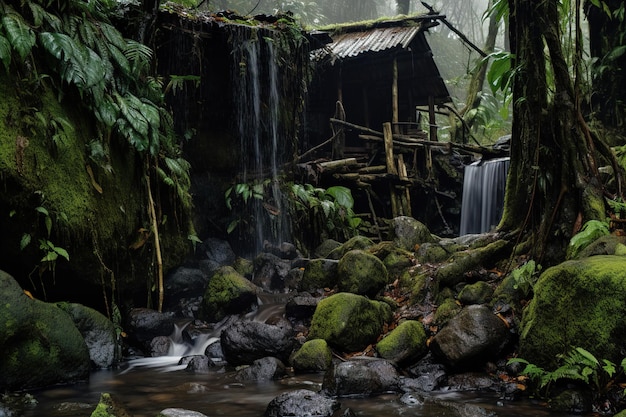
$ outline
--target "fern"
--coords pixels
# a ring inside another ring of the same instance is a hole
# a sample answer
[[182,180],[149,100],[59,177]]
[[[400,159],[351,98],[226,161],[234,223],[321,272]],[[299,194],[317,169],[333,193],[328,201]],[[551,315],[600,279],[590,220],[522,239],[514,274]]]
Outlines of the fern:
[[18,53],[21,59],[24,60],[30,53],[36,41],[36,35],[25,22],[21,15],[9,12],[4,16],[2,18],[2,24],[4,28],[6,37],[12,46]]
[[5,69],[8,73],[11,62],[11,45],[8,39],[0,34],[0,59],[4,65]]
[[596,220],[588,220],[583,226],[580,232],[573,236],[569,242],[568,251],[568,258],[575,258],[579,253],[583,249],[600,237],[610,234],[609,228],[607,222]]

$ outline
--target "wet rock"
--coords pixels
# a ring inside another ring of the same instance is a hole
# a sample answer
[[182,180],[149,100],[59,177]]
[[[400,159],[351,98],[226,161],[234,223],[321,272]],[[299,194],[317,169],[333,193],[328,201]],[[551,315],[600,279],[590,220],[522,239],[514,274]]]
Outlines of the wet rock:
[[207,276],[211,276],[218,268],[225,266],[232,266],[236,259],[236,256],[229,243],[226,241],[215,238],[206,238],[196,249],[196,257],[200,262],[200,266],[202,270]]
[[411,251],[415,251],[420,244],[434,242],[435,240],[426,226],[417,220],[407,216],[401,216],[393,219],[390,224],[390,234],[389,238],[393,241],[394,245],[405,250]]
[[184,409],[180,408],[170,408],[162,410],[157,417],[207,417],[206,415],[199,412]]
[[158,336],[168,336],[173,333],[175,326],[174,312],[160,313],[155,310],[144,308],[135,308],[130,311],[125,328],[129,336],[128,339],[129,343],[145,351],[149,351],[151,340]]
[[482,372],[466,372],[450,375],[448,376],[446,381],[445,388],[449,390],[460,391],[487,391],[489,390],[498,391],[501,386],[500,381],[496,378]]
[[285,365],[279,359],[272,357],[266,357],[254,361],[251,365],[239,370],[234,377],[239,381],[265,381],[281,379],[288,375]]
[[340,402],[309,390],[300,389],[281,394],[275,398],[269,403],[263,417],[285,417],[289,416],[310,417],[314,416],[319,417],[328,417],[332,416],[334,411],[340,409]]
[[335,286],[337,281],[337,271],[338,261],[326,259],[312,259],[307,265],[304,270],[302,278],[298,284],[298,291],[314,291],[325,288],[331,288]]
[[274,291],[283,291],[285,288],[285,281],[287,278],[291,269],[291,261],[289,260],[283,259],[271,253],[260,253],[254,260],[254,270],[252,282],[259,287],[269,292]]
[[292,297],[287,303],[285,307],[285,313],[287,317],[292,318],[296,320],[309,320],[312,318],[320,298],[313,297],[306,294],[296,296]]
[[0,270],[0,292],[2,299],[0,306],[0,349],[2,356],[0,363],[0,391],[41,387],[60,383],[77,381],[87,378],[90,367],[90,358],[89,351],[81,334],[68,314],[55,305],[27,297],[18,284],[9,274]]
[[433,320],[433,324],[437,326],[442,327],[446,324],[462,310],[461,306],[457,304],[456,300],[452,298],[446,298],[437,308],[434,314]]
[[404,378],[401,382],[401,390],[405,392],[417,391],[424,392],[429,392],[439,388],[445,380],[447,374],[444,365],[435,361],[432,354],[428,353],[426,357],[416,364],[406,369],[411,378]]
[[432,397],[431,399],[427,397],[425,402],[428,404],[435,404],[446,410],[439,415],[447,415],[447,413],[452,412],[454,417],[497,417],[497,414],[482,407],[469,403],[460,403]]
[[292,355],[290,361],[295,371],[300,372],[313,372],[324,371],[330,367],[332,363],[332,353],[325,340],[321,339],[315,339],[305,342],[299,350]]
[[282,259],[292,260],[298,257],[298,253],[297,248],[293,244],[288,242],[284,242],[277,246],[265,241],[263,247],[264,252],[272,254]]
[[421,322],[411,320],[407,320],[394,329],[376,344],[376,349],[381,358],[393,361],[401,366],[415,362],[423,357],[428,352],[428,348],[426,344],[427,337]]
[[485,361],[494,357],[500,353],[509,340],[510,333],[504,322],[485,306],[479,305],[472,305],[465,308],[456,316],[449,321],[446,326],[435,335],[430,344],[430,348],[434,355],[447,365],[453,368],[458,367],[475,367],[483,365]]
[[272,324],[250,321],[239,321],[234,323],[223,330],[220,338],[222,347],[225,357],[229,364],[234,365],[240,365],[249,364],[258,359],[268,356],[272,356],[276,357],[282,361],[287,362],[295,343],[293,331],[292,327],[289,321],[285,319],[280,319],[276,323]]
[[449,250],[447,246],[440,245],[439,243],[422,243],[417,251],[416,255],[421,263],[439,263],[443,262],[449,258],[453,252]]
[[465,305],[478,304],[483,304],[489,301],[493,293],[492,287],[486,282],[482,281],[478,281],[478,282],[464,286],[460,292],[457,298],[461,304]]
[[346,253],[339,261],[337,268],[337,275],[338,279],[337,284],[339,291],[368,296],[373,297],[386,286],[388,279],[388,273],[384,264],[375,256],[362,250],[353,250]]
[[172,346],[172,341],[170,337],[166,336],[158,336],[154,337],[150,343],[150,348],[149,353],[151,357],[155,357],[166,356]]
[[308,339],[324,339],[330,346],[343,351],[350,352],[359,351],[375,341],[382,332],[384,324],[389,322],[392,317],[391,310],[388,304],[367,299],[366,297],[349,293],[337,293],[319,302],[311,322]]
[[332,396],[357,396],[366,397],[387,392],[393,392],[399,390],[400,377],[395,367],[387,361],[378,359],[365,359],[361,360],[352,360],[340,363],[332,367],[325,373],[321,391]]
[[313,257],[318,258],[327,258],[330,253],[334,250],[341,246],[341,243],[335,240],[331,239],[326,239],[316,248],[313,253]]
[[556,369],[559,365],[557,354],[563,353],[563,347],[569,346],[582,347],[599,359],[606,359],[618,364],[624,356],[623,348],[626,344],[626,300],[623,296],[626,292],[625,258],[621,256],[594,256],[582,260],[565,262],[544,271],[534,287],[534,296],[524,312],[520,329],[519,356],[545,369]]
[[87,346],[92,364],[95,368],[102,369],[111,368],[119,359],[119,352],[117,340],[117,334],[115,326],[109,319],[99,312],[93,309],[77,303],[67,303],[57,303],[57,306],[70,315],[74,323],[82,335]]
[[218,269],[210,279],[204,294],[203,301],[202,318],[209,322],[218,322],[230,314],[236,314],[249,311],[252,306],[256,304],[257,298],[257,293],[261,291],[254,284],[238,273],[231,266],[225,266]]
[[187,365],[186,370],[196,373],[209,373],[210,369],[215,367],[215,365],[207,356],[203,355],[191,355],[189,356],[185,356],[180,359],[179,365]]
[[179,308],[182,299],[190,299],[202,294],[207,286],[210,276],[198,268],[194,268],[185,266],[181,266],[173,270],[167,274],[164,280],[164,307],[169,311]]
[[205,355],[211,359],[215,363],[219,363],[226,360],[222,349],[220,340],[219,339],[211,343],[207,346],[205,350]]

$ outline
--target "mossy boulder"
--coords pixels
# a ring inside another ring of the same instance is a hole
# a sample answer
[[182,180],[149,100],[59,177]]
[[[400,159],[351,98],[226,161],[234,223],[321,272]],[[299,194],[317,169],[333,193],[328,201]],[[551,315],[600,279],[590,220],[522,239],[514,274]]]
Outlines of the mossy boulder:
[[330,252],[327,257],[330,259],[338,260],[342,257],[348,252],[352,250],[366,250],[374,246],[374,242],[370,239],[364,236],[355,236],[344,243]]
[[337,268],[337,275],[338,279],[337,284],[339,290],[343,292],[349,292],[362,295],[374,296],[385,287],[388,281],[388,273],[386,268],[382,261],[375,256],[362,250],[353,250],[346,253],[339,261]]
[[305,342],[302,347],[291,356],[290,361],[295,371],[300,372],[314,372],[323,371],[329,368],[332,363],[332,353],[326,341],[322,339],[315,339]]
[[626,259],[619,256],[594,256],[581,260],[568,261],[548,269],[542,274],[534,287],[534,296],[525,311],[521,322],[519,348],[519,356],[539,366],[551,370],[557,368],[557,355],[568,351],[573,347],[581,347],[589,351],[598,359],[606,359],[618,364],[623,358],[623,348],[626,344],[626,297]]
[[422,223],[412,217],[404,216],[394,218],[390,222],[390,232],[389,239],[393,241],[394,245],[402,249],[410,251],[416,251],[421,244],[434,242],[435,240],[427,227]]
[[102,393],[99,402],[90,417],[129,417],[133,416],[126,410],[126,408],[117,401],[108,393]]
[[439,263],[443,262],[449,258],[452,253],[445,247],[437,243],[423,243],[419,248],[416,253],[417,257],[421,263]]
[[73,382],[87,378],[90,367],[89,351],[81,334],[68,314],[53,304],[29,298],[10,275],[0,270],[0,293],[2,297],[0,304],[0,349],[2,356],[0,363],[0,390],[10,390],[42,387],[62,383]]
[[120,358],[120,352],[117,340],[117,333],[115,325],[105,316],[99,312],[93,309],[80,304],[74,303],[61,302],[56,305],[67,313],[72,319],[75,325],[82,335],[89,350],[89,352],[93,367],[102,369],[109,368],[115,364]]
[[576,257],[577,260],[591,256],[604,255],[624,255],[624,247],[626,243],[626,236],[606,235],[597,239],[580,251]]
[[408,365],[417,361],[428,353],[427,341],[427,337],[422,324],[418,321],[412,320],[407,320],[394,329],[376,344],[376,350],[381,357],[401,365]]
[[337,267],[338,263],[336,260],[324,259],[314,259],[309,261],[305,268],[301,280],[297,283],[297,288],[300,292],[304,291],[308,292],[326,288],[331,288],[335,286],[337,278]]
[[374,343],[383,330],[384,324],[390,322],[392,318],[391,307],[386,303],[370,300],[364,296],[348,293],[338,293],[320,301],[313,316],[307,340],[324,339],[332,347],[343,351],[350,352],[362,350],[370,344]]
[[210,322],[217,322],[230,314],[236,314],[246,311],[256,303],[257,297],[259,290],[254,284],[240,274],[233,267],[225,266],[218,269],[210,279],[207,287],[204,293],[202,304],[202,318]]
[[486,282],[482,281],[478,281],[475,283],[466,285],[459,293],[457,297],[458,301],[463,305],[478,304],[483,304],[489,301],[492,296],[494,291],[492,287]]
[[439,305],[436,310],[434,316],[433,320],[433,324],[440,326],[444,326],[447,322],[458,314],[463,308],[457,303],[455,299],[451,298],[445,298]]

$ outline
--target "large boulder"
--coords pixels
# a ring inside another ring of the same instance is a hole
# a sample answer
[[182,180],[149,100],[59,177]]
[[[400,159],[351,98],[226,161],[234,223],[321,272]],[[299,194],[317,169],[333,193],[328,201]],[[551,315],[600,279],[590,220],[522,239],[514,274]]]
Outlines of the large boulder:
[[368,358],[360,360],[352,360],[340,363],[332,367],[325,373],[321,391],[332,396],[353,396],[366,397],[387,392],[399,391],[400,381],[400,376],[396,368],[389,362],[385,360]]
[[336,283],[338,260],[322,259],[313,259],[305,266],[302,278],[298,284],[298,291],[309,291],[313,292],[320,289],[334,287]]
[[162,336],[169,336],[175,331],[175,315],[171,312],[159,312],[155,310],[146,308],[135,308],[130,310],[125,327],[126,331],[129,336],[127,340],[128,343],[140,349],[145,353],[152,351],[152,342],[154,338]]
[[293,329],[289,321],[285,319],[281,319],[272,324],[253,321],[238,321],[223,330],[220,337],[222,347],[225,358],[229,364],[236,366],[250,364],[256,360],[269,356],[275,357],[286,363],[293,350],[295,342]]
[[93,309],[80,304],[63,302],[56,305],[69,314],[77,328],[81,333],[88,348],[92,363],[95,368],[106,369],[114,365],[119,358],[119,352],[117,340],[117,332],[115,326],[109,319],[99,312]]
[[289,416],[312,417],[328,417],[332,416],[334,412],[340,408],[340,404],[337,400],[324,396],[312,391],[303,389],[299,389],[281,394],[275,398],[269,403],[263,417],[285,417]]
[[487,307],[482,305],[471,305],[464,308],[459,314],[448,321],[447,325],[434,336],[430,344],[431,351],[444,363],[452,368],[473,368],[480,367],[488,360],[497,356],[508,343],[510,335],[507,325]]
[[56,305],[29,298],[11,276],[0,270],[0,292],[2,299],[0,306],[0,349],[2,356],[0,363],[0,390],[9,390],[33,388],[81,380],[88,377],[90,366],[89,351],[82,336],[69,315]]
[[353,250],[346,253],[340,260],[337,269],[338,280],[337,284],[339,291],[369,296],[373,297],[386,286],[388,279],[388,273],[386,268],[382,261],[375,256],[363,250]]
[[325,339],[330,346],[343,351],[351,352],[361,350],[374,342],[382,332],[385,323],[390,321],[392,317],[391,308],[386,303],[370,300],[364,296],[348,293],[337,293],[319,302],[312,319],[308,337],[308,340],[317,339]]
[[209,276],[222,266],[232,266],[236,259],[236,256],[229,243],[226,241],[215,238],[206,238],[196,249],[196,256],[199,261],[201,269]]
[[395,246],[410,251],[416,251],[422,243],[433,243],[435,240],[426,226],[414,218],[406,216],[401,216],[393,219],[390,223],[390,240],[392,240]]
[[204,294],[202,306],[203,306],[202,318],[209,322],[217,322],[231,314],[235,314],[247,311],[256,303],[259,290],[253,283],[237,272],[231,266],[225,266],[219,268],[210,279]]
[[407,320],[393,330],[377,343],[376,348],[377,352],[382,358],[393,361],[401,365],[410,364],[415,362],[427,354],[428,350],[426,333],[421,322],[413,320]]
[[284,259],[272,253],[262,252],[254,259],[254,270],[252,282],[259,287],[269,292],[274,291],[284,291],[286,286],[286,281],[290,271],[292,262],[288,259]]
[[600,360],[606,359],[618,364],[624,357],[623,349],[626,344],[626,297],[626,258],[621,256],[595,256],[581,260],[568,261],[548,269],[542,274],[534,287],[534,296],[524,313],[520,329],[519,356],[539,366],[554,370],[557,366],[557,354],[561,354],[574,347],[581,347],[587,350]]
[[177,310],[183,316],[194,318],[197,312],[190,308],[185,309],[181,307],[188,305],[190,300],[198,299],[203,293],[209,281],[209,276],[199,268],[194,268],[186,266],[180,266],[167,274],[164,281],[164,306],[168,311]]

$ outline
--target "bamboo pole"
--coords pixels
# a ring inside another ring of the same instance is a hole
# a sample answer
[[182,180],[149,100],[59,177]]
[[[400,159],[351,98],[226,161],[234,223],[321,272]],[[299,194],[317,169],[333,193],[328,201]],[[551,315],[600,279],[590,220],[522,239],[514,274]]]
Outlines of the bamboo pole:
[[[392,132],[391,123],[387,122],[383,124],[384,143],[385,151],[385,156],[387,168],[387,173],[397,176],[398,173],[394,159],[393,150],[393,139]],[[392,209],[392,216],[396,218],[399,214],[399,207],[398,200],[394,185],[390,183],[390,197]]]
[[[404,186],[403,195],[401,196],[403,212],[405,216],[411,216],[411,208],[410,191],[408,186]],[[398,158],[398,168],[399,176],[400,180],[408,180],[408,176],[407,169],[405,164],[403,155],[399,153]]]
[[154,237],[155,248],[157,263],[158,285],[158,292],[159,296],[158,303],[158,312],[162,312],[162,308],[164,299],[163,265],[161,252],[157,218],[156,214],[154,201],[152,195],[149,176],[147,174],[145,177],[149,203],[149,211],[151,219]]

